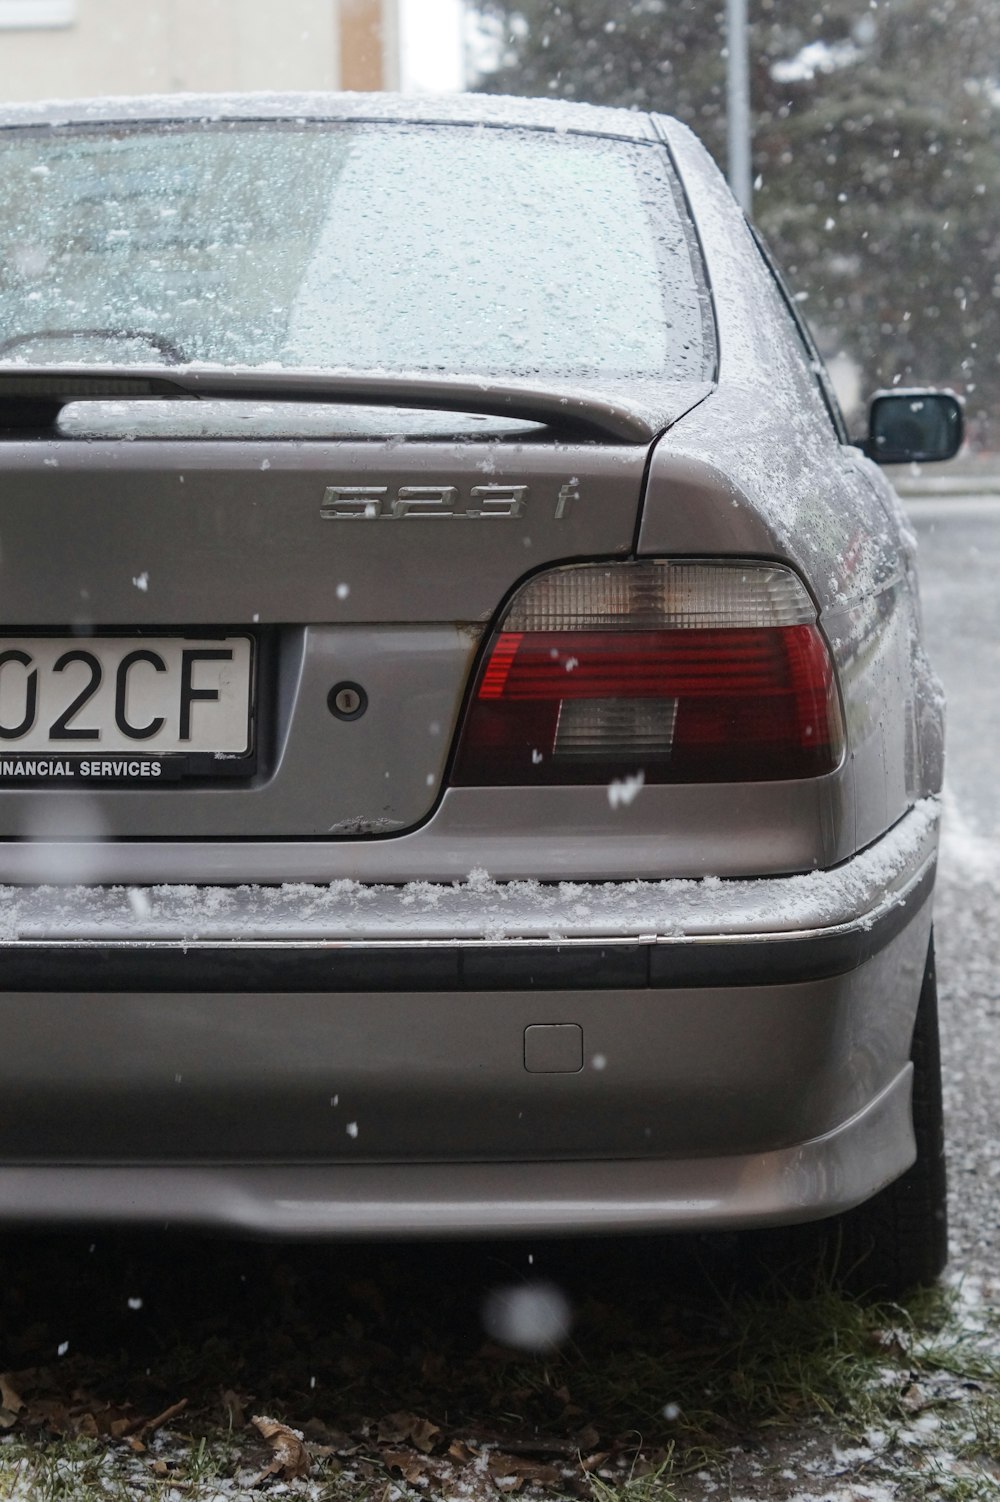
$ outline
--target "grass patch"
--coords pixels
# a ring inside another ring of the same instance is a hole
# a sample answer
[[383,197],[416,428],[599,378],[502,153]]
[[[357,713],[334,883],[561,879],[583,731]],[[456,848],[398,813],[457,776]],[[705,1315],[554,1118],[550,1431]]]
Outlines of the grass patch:
[[[0,1271],[0,1373],[0,1502],[114,1502],[121,1499],[238,1499],[268,1492],[340,1502],[438,1497],[493,1498],[505,1492],[617,1502],[687,1502],[724,1477],[729,1497],[829,1496],[840,1486],[891,1486],[909,1502],[996,1502],[1000,1495],[1000,1305],[998,1291],[972,1284],[920,1296],[905,1305],[868,1305],[825,1285],[792,1292],[778,1281],[751,1288],[724,1257],[706,1267],[688,1243],[619,1247],[288,1249],[158,1239],[85,1244],[54,1237],[9,1242]],[[540,1272],[564,1288],[576,1314],[572,1334],[558,1349],[536,1354],[511,1351],[483,1334],[479,1311],[490,1288],[534,1279]],[[273,1420],[271,1438],[252,1418]]]

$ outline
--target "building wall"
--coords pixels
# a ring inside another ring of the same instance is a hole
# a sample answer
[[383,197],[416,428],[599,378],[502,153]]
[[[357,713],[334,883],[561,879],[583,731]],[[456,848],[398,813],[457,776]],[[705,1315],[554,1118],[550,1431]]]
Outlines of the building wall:
[[385,0],[340,0],[341,88],[364,91],[399,87],[398,55],[398,18],[396,5]]
[[0,0],[0,100],[182,91],[366,88],[396,87],[398,78],[396,0]]

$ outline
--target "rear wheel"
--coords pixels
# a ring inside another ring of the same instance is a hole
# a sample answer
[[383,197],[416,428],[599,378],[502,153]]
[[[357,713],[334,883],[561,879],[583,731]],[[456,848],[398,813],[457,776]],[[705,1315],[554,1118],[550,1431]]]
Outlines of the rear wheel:
[[836,1281],[852,1289],[896,1297],[917,1286],[933,1284],[947,1262],[947,1198],[935,961],[932,937],[928,952],[911,1049],[913,1068],[913,1119],[917,1150],[917,1160],[907,1172],[867,1202],[825,1224],[827,1256],[832,1264]]

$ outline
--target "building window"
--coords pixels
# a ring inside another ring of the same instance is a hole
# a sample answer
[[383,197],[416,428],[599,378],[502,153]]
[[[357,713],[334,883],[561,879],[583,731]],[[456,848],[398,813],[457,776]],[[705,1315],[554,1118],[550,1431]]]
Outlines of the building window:
[[0,29],[34,29],[64,27],[72,24],[76,21],[77,0],[0,0]]

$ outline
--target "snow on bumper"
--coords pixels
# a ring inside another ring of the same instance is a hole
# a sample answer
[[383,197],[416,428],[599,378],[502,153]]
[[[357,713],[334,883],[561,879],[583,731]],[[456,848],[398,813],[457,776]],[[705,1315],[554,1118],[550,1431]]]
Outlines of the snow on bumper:
[[485,871],[472,871],[465,882],[448,885],[416,882],[398,887],[337,880],[327,885],[297,883],[278,886],[49,886],[0,888],[0,945],[71,943],[166,945],[315,943],[320,945],[477,944],[636,940],[679,944],[730,939],[771,941],[843,930],[865,931],[902,903],[933,868],[937,847],[939,803],[924,799],[878,842],[835,869],[753,880],[704,879],[599,883],[493,882]]

